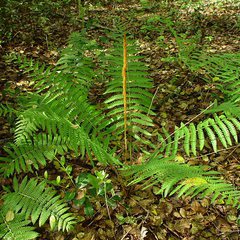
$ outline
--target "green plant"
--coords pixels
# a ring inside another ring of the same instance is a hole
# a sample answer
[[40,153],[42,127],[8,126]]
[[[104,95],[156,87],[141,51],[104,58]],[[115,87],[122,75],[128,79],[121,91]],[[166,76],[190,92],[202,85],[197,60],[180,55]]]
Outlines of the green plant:
[[[131,176],[131,184],[138,183],[144,181],[143,186],[148,187],[161,182],[160,192],[165,196],[178,192],[178,196],[187,195],[193,197],[199,194],[203,197],[209,196],[213,203],[223,199],[225,203],[238,207],[240,192],[232,185],[221,179],[216,171],[207,171],[201,167],[191,166],[186,163],[180,163],[174,160],[182,145],[187,155],[199,153],[206,144],[210,142],[214,151],[218,150],[218,141],[225,147],[231,145],[233,141],[238,142],[239,120],[226,115],[216,115],[197,124],[183,124],[175,129],[174,133],[169,133],[163,129],[163,136],[159,133],[159,146],[150,141],[153,136],[152,131],[154,125],[150,117],[154,115],[152,108],[154,98],[149,91],[152,87],[152,80],[146,77],[147,69],[140,60],[134,47],[134,42],[126,41],[126,34],[123,39],[123,47],[118,34],[113,37],[115,43],[108,54],[102,61],[106,79],[105,101],[103,109],[89,101],[89,88],[94,82],[95,73],[89,65],[89,60],[94,48],[81,34],[73,34],[70,40],[70,44],[63,54],[55,68],[43,66],[24,60],[22,65],[31,75],[35,92],[20,97],[21,105],[16,113],[17,117],[16,127],[14,132],[15,142],[5,146],[6,156],[0,158],[1,164],[0,171],[3,176],[7,177],[15,174],[33,172],[45,167],[56,158],[60,159],[61,171],[69,174],[69,181],[73,179],[63,156],[70,152],[82,160],[86,159],[93,164],[104,165],[110,164],[123,167],[123,173],[127,176]],[[69,230],[75,221],[71,213],[66,213],[67,207],[51,188],[46,188],[45,181],[38,184],[34,177],[29,181],[25,178],[21,184],[14,180],[14,193],[7,193],[3,196],[4,204],[12,207],[11,211],[20,212],[30,217],[34,224],[38,219],[40,226],[50,217],[50,227],[57,225],[59,230]],[[113,198],[112,186],[104,172],[96,172],[96,176],[89,174],[83,175],[76,180],[77,191],[85,187],[87,194],[79,202],[85,205],[85,210],[89,215],[93,212],[90,202],[93,197],[104,197],[107,207],[110,203],[106,194],[110,192]],[[142,163],[129,165],[128,158],[133,164],[142,153]],[[70,201],[75,198],[76,193],[68,196]],[[36,206],[33,204],[40,198],[41,204]],[[55,206],[59,210],[55,212],[52,210]],[[125,151],[124,158],[122,152],[123,148]],[[35,187],[35,192],[29,191]]]
[[8,239],[22,240],[24,239],[28,240],[29,239],[35,239],[38,235],[38,233],[34,231],[34,227],[29,226],[30,221],[25,219],[25,218],[24,214],[19,214],[15,215],[13,211],[3,212],[5,211],[0,211],[0,237],[5,240]]
[[73,201],[74,204],[78,206],[84,206],[84,211],[87,216],[92,216],[94,213],[94,204],[98,199],[104,206],[105,204],[107,208],[116,206],[116,202],[120,200],[120,196],[116,195],[112,184],[110,179],[108,179],[108,174],[104,171],[96,171],[94,175],[87,173],[81,173],[75,180],[75,192],[67,192],[65,199],[68,201]]
[[190,70],[193,74],[197,75],[198,73],[203,80],[212,85],[222,92],[224,96],[224,102],[220,103],[221,104],[218,109],[216,106],[217,104],[214,105],[214,109],[207,111],[208,113],[213,112],[218,112],[222,111],[228,114],[232,114],[235,116],[239,117],[239,112],[237,109],[239,106],[240,99],[239,95],[240,91],[240,76],[239,72],[240,62],[240,53],[212,53],[205,50],[200,49],[197,44],[202,37],[198,34],[191,38],[187,38],[185,34],[177,34],[176,30],[172,27],[173,23],[168,19],[163,20],[169,28],[174,37],[175,37],[178,48],[178,57],[170,57],[164,60],[172,60],[177,61],[180,65],[185,67]]
[[187,126],[181,122],[181,127],[175,127],[175,131],[171,135],[163,128],[163,136],[159,134],[160,147],[159,152],[165,152],[165,156],[176,155],[179,148],[178,146],[180,142],[181,142],[187,155],[189,156],[191,152],[195,157],[199,149],[200,152],[206,143],[206,139],[210,140],[214,152],[218,152],[217,146],[218,144],[217,139],[221,143],[224,148],[226,148],[233,145],[232,137],[236,144],[238,143],[238,138],[237,133],[240,129],[240,121],[236,118],[231,117],[227,117],[224,115],[219,116],[215,114],[213,118],[207,118],[206,120],[202,121],[195,126],[195,124],[191,123]]
[[[4,203],[1,209],[2,211],[1,225],[2,229],[1,234],[4,239],[24,239],[25,234],[30,234],[31,238],[26,239],[31,239],[38,234],[32,232],[33,228],[31,227],[23,227],[29,223],[29,221],[22,221],[22,215],[26,219],[30,217],[31,221],[34,225],[38,220],[39,226],[41,226],[49,219],[50,226],[52,230],[56,228],[59,230],[65,230],[69,231],[72,227],[75,222],[75,217],[71,213],[67,213],[68,208],[66,203],[59,199],[60,197],[54,190],[46,186],[44,182],[39,183],[33,178],[29,180],[25,177],[20,185],[15,177],[14,179],[13,186],[14,191],[6,193],[3,198]],[[15,227],[19,225],[19,229]]]
[[174,160],[175,156],[168,157],[164,157],[160,155],[152,154],[149,159],[149,161],[142,164],[143,165],[138,165],[127,167],[123,169],[126,176],[132,176],[130,184],[136,184],[144,181],[143,185],[143,189],[147,188],[153,185],[160,183],[162,184],[158,194],[162,194],[164,197],[175,194],[177,192],[177,197],[185,196],[189,196],[193,197],[197,195],[202,198],[207,196],[211,196],[211,202],[214,203],[218,199],[218,201],[222,201],[226,200],[224,203],[239,207],[239,202],[240,192],[236,188],[229,184],[224,181],[217,176],[218,172],[212,171],[206,171],[203,167],[197,166],[192,166],[183,163],[179,163]]
[[[111,118],[112,132],[115,136],[121,136],[126,129],[129,139],[131,137],[144,142],[144,138],[140,137],[144,135],[150,138],[151,134],[147,129],[147,127],[152,127],[153,123],[150,116],[155,114],[152,110],[152,100],[153,96],[149,91],[153,85],[152,80],[146,77],[147,73],[146,72],[147,69],[141,61],[141,57],[137,56],[137,52],[134,45],[134,42],[129,40],[127,44],[127,81],[126,86],[123,86],[122,75],[122,68],[124,55],[122,43],[118,40],[121,39],[121,35],[117,34],[111,37],[115,39],[114,44],[107,55],[105,60],[108,66],[107,75],[111,80],[107,83],[107,89],[104,93],[109,97],[105,101],[105,107],[107,111],[106,117]],[[126,125],[124,127],[124,107],[125,103],[127,108]],[[123,91],[125,91],[126,99],[124,97]]]
[[164,29],[159,27],[160,24],[162,24],[162,19],[159,15],[155,14],[157,15],[154,15],[148,18],[147,19],[142,26],[140,30],[141,33],[146,34],[150,32],[151,33],[153,34],[151,35],[159,35],[157,34],[161,35],[163,33]]

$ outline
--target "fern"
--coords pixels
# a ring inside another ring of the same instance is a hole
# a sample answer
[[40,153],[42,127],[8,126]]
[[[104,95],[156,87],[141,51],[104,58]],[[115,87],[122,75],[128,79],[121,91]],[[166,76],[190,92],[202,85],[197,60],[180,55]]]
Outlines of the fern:
[[26,172],[30,171],[31,172],[35,169],[39,170],[39,166],[46,166],[46,160],[52,160],[56,154],[63,154],[68,149],[66,143],[59,136],[55,135],[54,137],[50,135],[42,134],[34,137],[32,141],[23,142],[19,145],[11,144],[11,142],[8,146],[4,147],[4,151],[9,155],[5,157],[0,157],[1,165],[0,170],[5,176],[9,176],[15,172],[19,173],[23,171]]
[[204,147],[208,139],[209,139],[213,149],[216,153],[218,150],[218,139],[223,147],[227,148],[228,146],[232,146],[233,142],[238,143],[238,138],[237,133],[240,129],[240,123],[238,119],[233,117],[228,117],[224,115],[218,116],[215,113],[214,118],[209,118],[197,124],[197,127],[192,123],[188,126],[181,124],[180,128],[176,128],[174,133],[171,135],[164,129],[163,135],[159,135],[159,139],[161,148],[160,148],[159,152],[165,152],[165,156],[175,155],[177,152],[179,144],[182,142],[185,151],[188,156],[192,153],[195,157],[197,154],[197,146],[200,152]]
[[63,87],[70,83],[74,83],[81,86],[78,90],[87,95],[90,87],[93,83],[93,79],[96,77],[96,73],[93,70],[93,64],[92,59],[89,55],[92,50],[99,48],[94,41],[90,41],[86,37],[86,32],[78,33],[75,32],[70,35],[69,40],[69,45],[63,50],[62,55],[55,67],[40,63],[35,61],[31,59],[30,60],[25,57],[17,56],[17,62],[21,69],[23,69],[24,73],[28,73],[28,74],[31,79],[31,84],[40,92],[44,91],[50,87],[56,90]]
[[13,107],[6,103],[7,104],[0,104],[0,116],[5,116],[9,115],[11,117],[16,115],[17,114],[17,110],[13,108]]
[[[32,166],[38,170],[38,164],[45,165],[46,161],[43,157],[50,160],[57,154],[63,154],[67,149],[74,150],[77,155],[81,154],[83,158],[86,152],[91,159],[93,154],[101,162],[105,164],[109,162],[114,163],[119,163],[119,161],[107,153],[109,138],[109,132],[112,130],[108,126],[112,121],[105,118],[105,115],[94,106],[88,103],[88,92],[85,87],[87,83],[82,85],[82,79],[91,82],[93,71],[81,71],[90,67],[83,65],[89,63],[83,52],[89,50],[89,45],[86,40],[78,39],[79,33],[70,38],[70,43],[59,62],[58,66],[54,69],[49,67],[46,69],[44,65],[24,59],[21,68],[26,68],[25,72],[31,72],[30,76],[34,79],[35,86],[38,90],[38,94],[29,94],[22,100],[24,107],[18,114],[18,119],[16,124],[15,137],[16,146],[10,146],[13,150],[5,149],[11,156],[0,159],[4,162],[1,169],[6,175],[12,174],[16,171],[32,171]],[[36,136],[39,132],[47,132],[47,134]],[[73,59],[79,61],[77,64],[72,62]],[[76,54],[76,49],[80,47]],[[103,140],[102,145],[99,140]],[[57,142],[53,143],[54,138]],[[56,147],[55,151],[51,150]],[[9,169],[8,164],[11,166]]]
[[[38,235],[38,233],[34,231],[34,227],[30,226],[29,225],[31,221],[25,219],[25,218],[24,214],[15,214],[11,211],[8,212],[4,211],[0,211],[0,238],[4,240],[26,240],[35,239]],[[12,216],[8,217],[8,216],[10,212]]]
[[67,213],[68,208],[66,204],[60,198],[52,188],[46,187],[46,184],[42,181],[39,185],[36,180],[32,178],[33,179],[28,180],[26,176],[21,183],[20,185],[14,177],[14,185],[13,183],[14,192],[6,193],[3,198],[4,202],[4,206],[13,211],[17,214],[19,213],[25,215],[25,220],[29,217],[31,218],[31,222],[34,224],[38,221],[40,227],[49,219],[51,229],[57,228],[58,230],[69,231],[73,226],[76,222],[75,218],[71,213]]
[[[38,112],[26,121],[24,119],[23,126],[19,124],[24,131],[24,126],[28,126],[23,133],[21,130],[16,141],[17,145],[13,144],[8,145],[11,148],[5,148],[5,150],[9,156],[0,158],[2,162],[0,170],[7,176],[14,173],[15,171],[19,172],[33,171],[33,167],[38,170],[39,165],[46,166],[46,159],[51,161],[57,154],[64,154],[69,149],[74,150],[77,155],[79,155],[79,150],[83,158],[86,152],[91,159],[92,153],[96,156],[98,161],[104,164],[110,163],[115,164],[120,164],[120,162],[109,153],[107,152],[108,144],[107,138],[102,145],[97,139],[90,139],[84,130],[78,125],[74,125],[66,119],[52,116],[48,116],[44,113]],[[38,123],[39,129],[48,130],[50,134],[37,134],[32,141],[29,134],[28,136],[29,124],[31,127],[31,119],[40,121]]]
[[240,64],[240,53],[235,53],[227,54],[229,53],[215,54],[211,54],[203,52],[193,52],[184,59],[184,63],[193,71],[199,71],[204,72],[204,77],[207,81],[212,83],[220,90],[225,94],[226,100],[230,100],[235,102],[239,102],[240,98],[239,97],[240,89],[239,91],[240,83],[240,74],[239,70]]
[[[240,52],[232,53],[210,53],[206,51],[200,49],[196,43],[200,40],[200,36],[197,34],[191,38],[186,38],[186,35],[178,35],[178,34],[173,27],[173,23],[168,19],[166,19],[165,22],[174,36],[176,40],[178,47],[178,59],[181,64],[183,63],[194,74],[199,73],[203,78],[203,79],[212,84],[222,92],[225,96],[225,102],[228,101],[233,105],[237,103],[239,108],[240,94]],[[228,111],[232,112],[233,110],[229,109]],[[240,114],[235,112],[234,110],[235,114]]]
[[[128,63],[126,91],[127,103],[124,99],[122,77],[123,56],[121,43],[119,35],[115,36],[116,43],[105,59],[108,67],[105,71],[107,82],[105,96],[104,109],[100,110],[89,101],[88,93],[93,80],[96,75],[87,55],[92,54],[91,48],[95,46],[93,42],[89,44],[76,33],[69,39],[69,44],[55,68],[24,60],[23,66],[30,74],[37,93],[27,94],[21,98],[22,109],[17,112],[17,121],[14,133],[15,142],[6,146],[5,150],[8,155],[0,158],[1,163],[0,172],[6,176],[29,171],[37,170],[42,166],[46,166],[48,162],[70,151],[74,151],[76,156],[89,157],[93,164],[95,159],[103,164],[114,164],[124,166],[123,171],[126,176],[130,176],[131,185],[144,181],[143,186],[144,188],[160,183],[162,184],[160,192],[165,196],[177,193],[179,197],[184,195],[193,197],[197,195],[201,197],[210,196],[213,202],[224,200],[228,204],[237,206],[240,194],[233,186],[220,179],[215,171],[206,171],[201,167],[195,167],[174,161],[176,153],[183,148],[187,155],[195,155],[210,143],[214,151],[218,151],[220,145],[226,148],[238,142],[238,133],[240,129],[240,123],[238,119],[228,115],[219,115],[214,114],[214,118],[209,118],[197,124],[190,123],[189,126],[182,123],[179,127],[175,127],[174,133],[170,133],[165,129],[158,136],[160,145],[155,147],[153,155],[148,153],[145,158],[150,157],[149,161],[141,165],[125,166],[115,157],[114,141],[120,139],[125,129],[124,113],[127,113],[127,137],[133,137],[141,143],[147,143],[143,152],[148,151],[148,147],[155,144],[149,144],[151,135],[150,129],[154,126],[150,116],[155,115],[151,109],[153,97],[150,91],[153,82],[147,77],[147,70],[137,53],[134,42],[128,41]],[[23,214],[25,219],[30,218],[34,225],[38,220],[40,227],[48,220],[52,229],[56,227],[60,230],[70,230],[76,220],[68,211],[67,205],[57,196],[55,191],[47,187],[44,182],[38,184],[34,178],[28,181],[25,177],[21,184],[14,180],[14,192],[5,194],[4,199],[4,205],[17,216]],[[32,229],[27,229],[29,222],[24,222],[22,226],[27,231]],[[180,53],[180,57],[184,58],[185,54]],[[4,234],[8,234],[8,230],[3,230]],[[205,67],[204,63],[199,67]]]
[[216,101],[214,105],[211,109],[210,109],[206,111],[205,110],[205,114],[212,113],[223,112],[227,115],[228,115],[239,118],[240,116],[240,106],[236,103],[238,102],[226,101],[228,102],[224,102],[218,105]]
[[[70,84],[61,89],[56,92],[51,87],[51,94],[48,93],[41,96],[36,95],[35,97],[31,97],[28,104],[29,106],[26,111],[23,111],[19,117],[17,124],[16,133],[16,139],[18,135],[23,135],[24,128],[28,128],[28,123],[24,124],[25,118],[30,124],[29,127],[29,132],[30,134],[34,127],[37,128],[41,122],[44,129],[46,129],[50,132],[56,132],[56,128],[51,130],[51,124],[53,124],[50,118],[54,119],[58,122],[61,120],[67,123],[68,126],[71,122],[73,127],[75,125],[80,125],[84,130],[88,134],[92,134],[93,136],[100,135],[102,130],[108,125],[108,120],[104,120],[104,114],[89,103],[87,97],[82,95],[76,86]],[[50,120],[49,126],[46,119]],[[32,120],[30,121],[26,119]]]
[[[153,126],[153,123],[149,115],[155,115],[151,109],[153,95],[149,91],[152,87],[152,80],[146,77],[147,73],[147,67],[140,61],[141,57],[137,56],[136,45],[133,41],[127,40],[127,81],[126,85],[127,107],[127,125],[128,135],[140,140],[142,134],[149,137],[151,135],[147,128]],[[117,34],[112,37],[115,41],[112,49],[108,54],[106,58],[107,66],[108,64],[107,74],[110,79],[107,85],[107,89],[105,93],[108,97],[105,103],[107,112],[107,117],[111,118],[112,122],[111,125],[115,135],[121,135],[124,130],[124,102],[122,76],[123,57],[122,42],[122,35]]]
[[151,155],[149,161],[142,164],[141,165],[129,166],[122,169],[125,176],[131,176],[130,183],[128,184],[136,184],[142,182],[143,190],[153,185],[161,183],[161,187],[158,193],[163,195],[165,197],[169,195],[172,195],[178,192],[178,197],[185,195],[186,196],[191,195],[189,196],[193,197],[197,195],[203,198],[207,196],[210,196],[213,204],[217,199],[220,201],[226,201],[226,204],[230,204],[239,208],[240,192],[232,185],[227,183],[220,178],[215,175],[220,173],[213,171],[205,171],[203,167],[197,166],[191,166],[187,164],[179,163],[175,162],[173,157],[165,157],[159,156]]

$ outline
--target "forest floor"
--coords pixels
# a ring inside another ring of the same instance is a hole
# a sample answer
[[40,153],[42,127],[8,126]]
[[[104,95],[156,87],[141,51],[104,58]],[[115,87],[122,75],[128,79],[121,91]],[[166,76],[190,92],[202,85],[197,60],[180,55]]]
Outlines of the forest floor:
[[[193,73],[176,61],[167,61],[166,58],[177,56],[178,52],[176,40],[172,34],[158,18],[171,18],[178,33],[186,33],[189,38],[199,33],[202,35],[198,46],[207,48],[209,52],[236,52],[240,50],[240,9],[229,4],[218,6],[211,4],[206,4],[198,11],[191,8],[180,8],[172,3],[160,7],[142,6],[138,3],[127,3],[123,2],[99,7],[90,7],[84,18],[88,36],[92,39],[97,40],[104,35],[107,30],[111,30],[117,18],[126,23],[126,28],[139,43],[141,56],[144,56],[143,60],[149,68],[149,77],[154,79],[154,87],[153,92],[155,96],[154,102],[156,115],[154,121],[157,128],[164,126],[170,130],[181,123],[190,121],[210,105],[216,95],[222,100],[221,93],[210,84],[202,80],[199,73]],[[239,214],[236,209],[221,203],[212,205],[209,198],[200,199],[187,197],[179,199],[175,196],[164,198],[155,194],[155,188],[149,188],[143,191],[139,185],[123,188],[118,177],[106,169],[116,192],[120,192],[121,200],[117,205],[108,210],[102,199],[95,199],[94,206],[95,212],[93,216],[85,216],[83,209],[76,209],[81,216],[80,221],[73,233],[69,235],[40,229],[41,235],[40,240],[62,240],[66,239],[77,240],[111,239],[122,240],[159,239],[180,240],[224,239],[235,240],[240,239],[239,226],[235,223]],[[58,59],[62,48],[67,45],[67,39],[72,31],[82,31],[82,22],[78,19],[76,6],[72,4],[67,8],[58,10],[57,14],[47,17],[45,22],[38,17],[28,17],[19,15],[17,20],[11,23],[14,27],[10,36],[3,41],[0,47],[0,88],[3,94],[6,85],[10,85],[15,90],[24,91],[29,88],[26,76],[8,57],[10,53],[19,53],[45,63],[54,65]],[[223,174],[224,178],[239,187],[240,183],[239,155],[240,150],[238,146],[216,153],[206,150],[201,156],[194,158],[184,157],[188,163],[195,165],[200,164],[207,165]],[[1,139],[0,146],[12,138],[10,128],[12,123],[7,122],[5,118],[0,118],[1,127],[0,131]],[[96,88],[92,89],[93,101],[98,101],[103,90],[101,85],[96,84]],[[15,101],[12,97],[2,94],[1,98],[2,102]],[[198,120],[204,118],[204,115],[199,115]],[[71,206],[74,212],[75,207]]]

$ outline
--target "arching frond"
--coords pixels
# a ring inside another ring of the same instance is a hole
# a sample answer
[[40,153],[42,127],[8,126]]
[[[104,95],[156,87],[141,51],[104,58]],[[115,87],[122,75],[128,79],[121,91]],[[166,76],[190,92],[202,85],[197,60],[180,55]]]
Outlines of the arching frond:
[[160,184],[162,185],[158,193],[164,196],[171,195],[178,193],[178,197],[184,195],[193,197],[197,195],[202,198],[209,196],[213,203],[219,200],[240,208],[239,201],[240,203],[240,191],[238,190],[232,185],[226,182],[217,176],[220,173],[213,171],[205,171],[203,167],[197,166],[192,166],[174,161],[174,157],[163,158],[162,156],[158,157],[152,156],[149,161],[144,163],[140,165],[129,166],[122,170],[125,176],[131,176],[129,184],[138,184],[142,182],[143,189],[147,188],[153,185]]
[[52,160],[56,154],[62,154],[68,149],[67,144],[62,138],[57,135],[53,136],[51,135],[41,134],[35,136],[32,141],[29,140],[21,143],[20,145],[10,144],[3,149],[9,155],[5,157],[0,157],[1,167],[0,165],[0,170],[5,176],[9,176],[15,172],[19,173],[23,171],[26,172],[30,171],[31,172],[35,169],[39,169],[39,166],[45,166],[48,160]]
[[35,239],[39,235],[38,233],[34,231],[34,227],[28,225],[32,222],[30,221],[25,219],[25,215],[23,214],[16,214],[12,211],[0,211],[0,238],[4,240],[20,240],[27,239],[25,240]]
[[49,219],[51,229],[57,228],[58,230],[69,231],[73,226],[76,222],[76,218],[72,214],[67,212],[69,208],[68,208],[66,203],[62,200],[61,200],[59,195],[56,195],[56,191],[51,188],[46,186],[44,182],[39,183],[33,178],[29,180],[25,177],[19,185],[18,180],[14,179],[14,192],[6,193],[3,198],[4,202],[4,206],[10,210],[14,211],[16,213],[23,213],[26,220],[29,216],[33,224],[38,221],[40,227]]
[[161,144],[160,152],[165,152],[165,156],[175,155],[178,150],[180,145],[182,144],[185,151],[188,156],[192,153],[195,157],[198,151],[202,150],[207,142],[210,142],[214,151],[217,152],[219,148],[220,143],[225,148],[232,146],[233,142],[238,143],[238,135],[237,133],[240,129],[240,121],[236,118],[232,117],[228,117],[224,115],[219,116],[214,113],[214,118],[209,118],[197,124],[196,127],[192,122],[188,127],[182,123],[180,127],[175,129],[174,133],[170,135],[164,128],[163,131],[163,135],[159,135],[160,146]]

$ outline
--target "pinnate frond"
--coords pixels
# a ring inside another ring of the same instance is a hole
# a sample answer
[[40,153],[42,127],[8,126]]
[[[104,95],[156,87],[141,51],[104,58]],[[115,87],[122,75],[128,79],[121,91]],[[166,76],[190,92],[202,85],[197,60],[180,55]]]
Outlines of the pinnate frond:
[[[34,227],[28,225],[32,222],[30,221],[25,219],[25,215],[23,214],[16,214],[12,211],[7,212],[5,211],[0,211],[0,239],[7,240],[23,240],[37,239],[35,238],[39,235],[38,233],[34,231]],[[11,214],[10,218],[8,217],[9,213]]]
[[212,203],[216,202],[217,200],[224,201],[228,204],[239,207],[240,191],[235,188],[232,184],[227,183],[219,177],[217,175],[220,173],[213,171],[206,171],[200,166],[191,166],[187,164],[174,161],[174,157],[167,157],[167,158],[152,156],[149,161],[144,163],[140,165],[129,166],[123,169],[123,174],[130,177],[130,184],[137,184],[142,183],[143,189],[147,188],[151,186],[161,184],[161,187],[158,193],[164,196],[172,195],[176,193],[178,194],[178,197],[185,196],[189,196],[193,197],[197,195],[203,198],[207,196],[211,198]]
[[76,218],[72,214],[67,212],[69,208],[65,202],[61,200],[59,195],[56,195],[56,191],[51,188],[46,186],[45,181],[38,184],[37,180],[33,179],[28,180],[26,176],[19,185],[18,180],[14,179],[14,191],[9,193],[5,194],[3,198],[4,202],[4,206],[16,213],[24,214],[26,219],[30,216],[31,221],[34,225],[38,220],[39,226],[43,226],[49,218],[50,227],[53,229],[57,228],[59,230],[65,231],[69,231],[73,226],[76,222]]
[[160,152],[165,152],[165,156],[175,155],[179,149],[179,147],[182,144],[185,151],[188,156],[192,153],[195,157],[198,152],[202,150],[207,142],[210,142],[214,152],[218,151],[220,143],[225,148],[233,145],[233,142],[238,143],[238,133],[240,130],[240,121],[236,118],[230,116],[222,115],[218,116],[217,114],[214,114],[214,118],[209,118],[201,122],[196,125],[192,123],[188,126],[182,123],[180,127],[176,127],[174,133],[170,135],[164,128],[163,130],[163,134],[159,136],[160,146],[161,144]]

